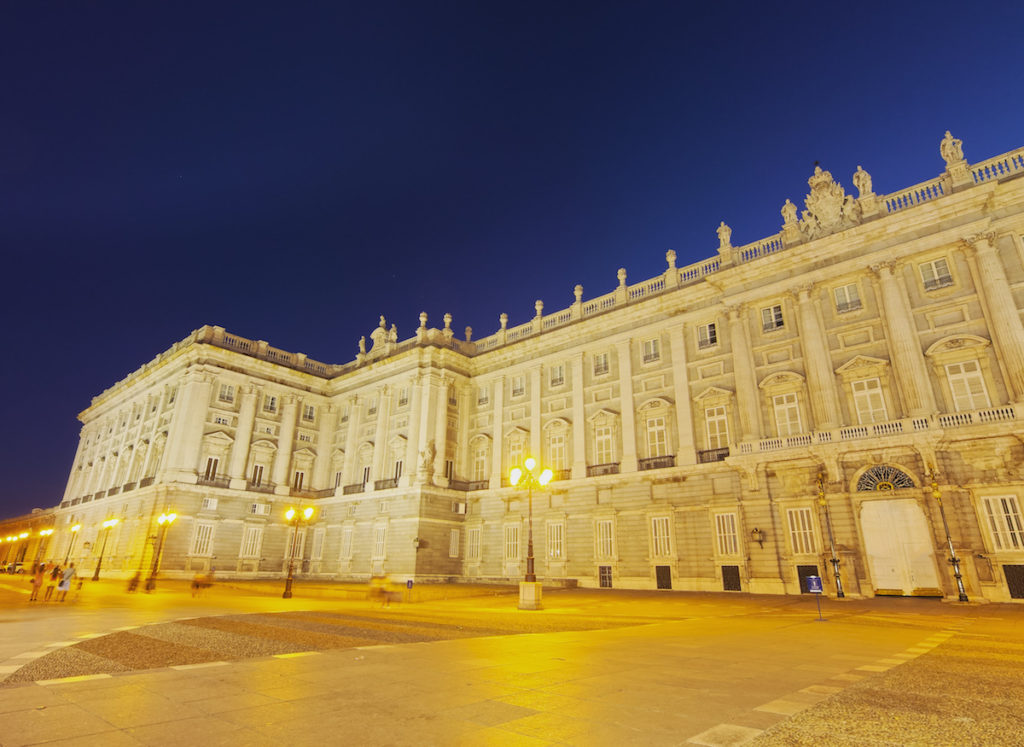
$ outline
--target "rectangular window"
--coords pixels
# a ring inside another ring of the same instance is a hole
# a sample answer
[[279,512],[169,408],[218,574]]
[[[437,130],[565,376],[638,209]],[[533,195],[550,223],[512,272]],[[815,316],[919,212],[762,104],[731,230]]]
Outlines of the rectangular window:
[[296,490],[301,490],[303,489],[305,474],[303,471],[295,471],[293,477],[293,482],[292,487]]
[[956,411],[969,411],[990,407],[990,402],[982,373],[978,362],[976,360],[946,365],[947,376]]
[[349,559],[352,557],[353,541],[353,527],[347,526],[342,529],[341,546],[341,550],[340,555],[341,559]]
[[399,392],[399,398],[398,405],[401,407],[407,405],[409,400],[409,387],[402,387]]
[[796,554],[809,554],[816,552],[812,520],[812,513],[810,508],[787,509],[787,515],[792,551]]
[[255,464],[253,467],[252,477],[251,482],[253,486],[258,487],[262,485],[264,470],[264,465],[260,464]]
[[509,467],[521,465],[523,461],[523,456],[524,446],[522,440],[515,438],[509,442]]
[[445,478],[451,480],[454,476],[454,464],[453,460],[446,460],[444,474]]
[[460,553],[460,531],[457,529],[450,529],[449,546],[449,558],[458,558]]
[[728,425],[726,407],[724,406],[705,408],[705,418],[709,450],[725,448],[728,446]]
[[609,362],[608,353],[601,353],[593,355],[593,374],[596,376],[607,374],[609,371]]
[[263,527],[259,526],[250,526],[245,528],[240,554],[241,558],[258,558],[260,555],[263,533]]
[[316,411],[315,406],[311,405],[302,405],[302,420],[309,422],[313,422],[315,419],[315,415]]
[[479,445],[474,452],[473,461],[473,477],[474,481],[482,481],[487,479],[488,461],[488,451],[485,445]]
[[952,285],[953,281],[946,259],[940,258],[930,262],[924,263],[919,266],[924,289],[929,291]]
[[844,313],[860,309],[862,306],[861,300],[859,296],[857,284],[850,284],[833,289],[837,313]]
[[610,558],[614,556],[613,522],[609,519],[596,521],[597,552],[599,558]]
[[228,418],[221,416],[216,416],[214,419],[215,424],[222,425],[230,425],[230,422]]
[[656,338],[652,339],[646,340],[643,343],[643,362],[646,363],[657,361],[660,359],[660,341]]
[[334,488],[341,486],[342,482],[343,473],[341,471],[337,471],[334,476]]
[[551,434],[549,441],[550,460],[549,463],[552,470],[557,471],[566,469],[566,446],[565,435],[561,433]]
[[219,463],[219,459],[214,457],[208,457],[204,474],[205,479],[212,480],[216,478]]
[[595,427],[595,456],[597,464],[609,464],[614,462],[614,452],[611,426],[604,425]]
[[802,434],[798,401],[795,393],[776,395],[773,399],[778,432],[778,436],[783,437]]
[[394,464],[394,470],[393,474],[395,480],[401,478],[403,471],[403,467],[404,463],[403,460],[396,460]]
[[564,366],[560,364],[552,366],[549,370],[549,383],[551,387],[563,386],[564,382]]
[[514,561],[518,560],[520,556],[519,545],[519,527],[516,525],[508,525],[504,527],[504,556],[506,561]]
[[512,376],[511,391],[511,395],[514,397],[522,396],[525,392],[525,380],[522,375]]
[[218,399],[223,402],[230,403],[234,402],[234,395],[235,393],[234,386],[227,384],[221,384],[219,391]]
[[267,503],[254,502],[250,504],[250,513],[256,515],[269,515],[271,510],[271,505]]
[[373,559],[384,559],[386,552],[386,540],[387,526],[374,526],[373,555]]
[[564,556],[564,523],[560,522],[556,522],[547,524],[547,544],[548,558],[554,560],[561,560]]
[[761,310],[763,330],[770,331],[784,327],[784,322],[781,305],[774,305]]
[[264,406],[263,408],[265,412],[273,413],[277,413],[277,396],[267,395],[264,398]]
[[208,556],[211,552],[214,525],[210,523],[199,522],[196,525],[190,554],[194,556]]
[[879,378],[861,380],[851,382],[855,407],[859,424],[865,424],[886,422],[888,418]]
[[371,468],[369,465],[363,466],[362,475],[362,484],[365,485],[369,481]]
[[378,505],[378,509],[379,513],[387,513],[389,509],[389,504],[387,500],[381,500]]
[[1004,497],[984,498],[985,520],[990,532],[995,550],[1024,550],[1024,529],[1022,525],[1020,508],[1016,496],[1002,496]]
[[479,560],[481,556],[480,536],[481,532],[480,527],[474,527],[467,530],[467,545],[466,554],[468,560]]
[[477,402],[478,406],[483,406],[489,404],[489,388],[485,386],[478,387],[477,398]]
[[319,527],[314,530],[313,542],[310,559],[316,561],[322,560],[322,558],[325,536],[325,528]]
[[667,455],[667,434],[664,417],[651,417],[647,421],[647,439],[648,453],[649,457],[659,457]]
[[738,554],[738,547],[736,523],[736,515],[733,513],[721,513],[715,515],[715,524],[717,539],[718,554],[723,555],[734,555]]
[[671,555],[670,538],[670,526],[668,517],[652,517],[651,524],[652,550],[655,557],[666,557]]
[[377,413],[378,409],[377,397],[373,397],[375,398],[370,399],[367,405],[367,415],[373,415]]
[[201,505],[202,510],[216,510],[218,505],[218,499],[213,497],[203,497]]
[[697,329],[698,335],[698,349],[704,349],[717,345],[717,332],[715,323],[710,323],[699,325]]

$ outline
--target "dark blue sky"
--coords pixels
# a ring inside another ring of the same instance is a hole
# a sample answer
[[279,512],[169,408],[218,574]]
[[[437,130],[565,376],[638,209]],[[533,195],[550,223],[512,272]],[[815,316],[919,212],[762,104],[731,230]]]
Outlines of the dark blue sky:
[[0,425],[4,472],[0,515],[58,503],[78,441],[78,413],[98,393],[204,323],[330,362],[346,362],[383,313],[408,338],[425,310],[433,327],[450,311],[458,334],[469,324],[477,337],[489,336],[507,311],[511,326],[529,320],[538,297],[551,312],[569,305],[576,282],[587,299],[611,291],[620,265],[634,283],[663,271],[665,250],[676,249],[680,266],[715,254],[718,221],[730,223],[736,246],[776,233],[786,197],[801,205],[816,159],[855,195],[849,177],[860,163],[872,174],[876,193],[894,191],[940,174],[939,139],[950,128],[974,162],[1024,145],[1021,43],[1024,13],[1020,3],[786,4],[784,11],[759,3],[611,2],[110,2],[8,3],[0,23],[0,239],[4,260],[3,384],[8,406]]

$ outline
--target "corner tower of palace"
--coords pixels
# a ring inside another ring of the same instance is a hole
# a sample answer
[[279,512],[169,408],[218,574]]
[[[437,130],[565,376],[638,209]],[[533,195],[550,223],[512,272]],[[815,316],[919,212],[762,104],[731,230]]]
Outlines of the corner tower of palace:
[[[294,555],[300,574],[327,579],[518,581],[526,570],[527,496],[508,484],[508,470],[533,454],[556,478],[532,496],[537,575],[543,582],[615,587],[801,593],[808,575],[824,576],[827,593],[963,596],[997,600],[1024,599],[1024,473],[1024,242],[1024,148],[972,165],[949,132],[938,148],[946,167],[937,178],[891,194],[874,194],[871,176],[860,166],[852,176],[855,197],[828,171],[816,167],[802,209],[786,199],[779,234],[738,247],[722,222],[716,256],[681,268],[670,250],[663,274],[631,285],[621,269],[613,292],[586,300],[579,285],[571,305],[548,314],[539,300],[532,320],[480,338],[429,325],[423,313],[413,336],[402,340],[384,317],[348,364],[326,364],[209,326],[201,328],[96,397],[84,413],[80,442],[45,554],[94,565],[105,543],[104,572],[128,575],[152,562],[156,516],[171,509],[179,518],[166,533],[162,573],[280,577]],[[310,521],[289,524],[284,511],[300,503],[316,507]]]

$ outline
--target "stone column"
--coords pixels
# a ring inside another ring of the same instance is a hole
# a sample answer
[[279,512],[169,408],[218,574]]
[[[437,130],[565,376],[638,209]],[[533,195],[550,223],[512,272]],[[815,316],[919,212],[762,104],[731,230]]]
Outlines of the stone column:
[[672,365],[673,388],[675,399],[677,437],[675,466],[696,464],[696,456],[692,409],[684,335],[682,326],[668,328],[669,340],[669,347]]
[[457,452],[455,456],[454,475],[464,480],[468,479],[471,473],[467,466],[470,462],[469,447],[469,413],[472,402],[473,392],[470,386],[464,381],[460,381],[457,387],[458,410],[457,415]]
[[727,307],[730,341],[732,353],[737,405],[741,430],[741,441],[756,441],[762,437],[760,397],[755,374],[755,367],[749,338],[745,308],[741,305]]
[[68,500],[78,497],[77,485],[82,475],[83,471],[78,468],[81,466],[82,454],[84,447],[84,427],[80,432],[80,438],[72,464],[72,470],[67,483],[62,502]]
[[542,455],[541,424],[541,397],[542,365],[538,365],[530,367],[530,450],[527,455],[535,458],[542,467],[547,466]]
[[923,417],[933,415],[937,410],[931,381],[913,321],[909,302],[905,289],[897,277],[895,263],[884,263],[871,268],[878,278],[884,312],[882,317],[887,329],[887,335],[892,356],[892,367],[909,417]]
[[387,452],[387,427],[390,413],[391,395],[391,387],[386,384],[378,388],[377,399],[377,418],[375,426],[373,459],[371,481],[385,479],[384,463]]
[[492,457],[492,465],[490,483],[490,488],[495,489],[501,487],[502,481],[502,465],[504,436],[503,432],[504,428],[503,414],[504,406],[504,376],[499,376],[494,379],[493,432]]
[[829,348],[824,329],[818,314],[818,309],[811,296],[813,285],[804,285],[796,291],[801,330],[800,339],[802,348],[812,415],[816,429],[823,431],[834,429],[840,425],[840,417],[838,403],[838,396]]
[[234,441],[229,459],[228,474],[230,478],[229,488],[234,489],[246,489],[247,477],[245,473],[255,420],[256,407],[260,394],[260,388],[251,384],[243,389],[240,400],[240,407]]
[[[1009,393],[1013,404],[1024,404],[1024,327],[1003,266],[995,247],[996,236],[994,232],[985,232],[968,238],[964,243],[967,250],[973,250],[979,275],[979,292],[983,295],[988,315],[988,326],[1006,374]],[[1007,234],[999,240],[1012,243],[1012,238]]]
[[183,377],[170,426],[166,450],[167,454],[165,476],[168,480],[195,484],[198,480],[197,467],[202,445],[202,439],[206,413],[209,404],[212,377],[202,372],[190,370]]
[[275,495],[289,495],[291,482],[289,472],[293,449],[297,415],[300,403],[298,397],[287,395],[282,398],[282,410],[277,448],[272,469],[272,480],[275,484]]
[[622,434],[622,453],[620,463],[620,472],[637,472],[636,428],[635,419],[635,406],[632,377],[631,341],[627,339],[617,343],[617,351],[619,375]]
[[585,391],[584,380],[584,354],[581,352],[574,355],[571,361],[572,389],[572,413],[573,421],[572,426],[573,444],[572,471],[571,475],[574,480],[586,477],[586,431],[584,395]]
[[312,478],[312,488],[317,491],[333,487],[330,477],[330,469],[334,435],[337,423],[337,408],[332,404],[326,404],[319,409],[318,435],[317,440],[317,455],[315,459]]
[[418,453],[423,446],[419,440],[419,424],[422,416],[423,392],[424,385],[420,374],[415,374],[410,381],[411,393],[410,409],[407,434],[406,453],[403,473],[399,484],[406,488],[417,483],[418,462]]
[[357,441],[361,407],[361,403],[357,395],[353,395],[348,398],[349,417],[343,473],[343,485],[356,484],[355,471],[359,445]]
[[434,466],[434,484],[440,486],[447,487],[448,481],[445,475],[445,463],[448,457],[448,441],[447,436],[449,387],[451,383],[450,377],[441,376],[436,386],[436,403],[434,419],[434,440],[436,452]]

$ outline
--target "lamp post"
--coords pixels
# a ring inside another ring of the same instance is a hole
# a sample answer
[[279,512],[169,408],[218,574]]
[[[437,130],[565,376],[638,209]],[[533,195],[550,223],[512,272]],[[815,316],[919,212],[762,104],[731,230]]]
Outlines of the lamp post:
[[285,515],[287,522],[293,526],[293,533],[289,555],[289,562],[285,588],[282,597],[286,599],[293,597],[292,590],[295,550],[298,543],[298,533],[299,527],[307,523],[313,515],[314,509],[311,507],[307,507],[300,512],[293,508],[289,508]]
[[836,586],[836,594],[837,598],[844,598],[845,596],[842,585],[840,571],[840,560],[836,553],[833,533],[828,505],[825,497],[824,484],[824,477],[823,473],[819,473],[817,478],[818,494],[818,501],[824,512],[825,520],[829,541],[831,557],[830,561],[833,567]]
[[106,545],[109,538],[110,530],[120,521],[116,518],[107,520],[102,523],[102,527],[107,530],[104,535],[103,542],[101,546],[101,550],[95,571],[92,577],[92,581],[98,581]]
[[954,576],[958,591],[958,601],[965,602],[969,601],[963,582],[959,564],[960,560],[955,553],[942,500],[941,493],[938,486],[935,470],[934,469],[928,473],[932,495],[938,504],[944,528],[947,545],[950,556],[947,561],[953,566]]
[[65,568],[68,565],[69,559],[79,532],[81,528],[81,523],[73,525],[69,530],[71,533],[71,538],[65,556],[64,563]]
[[541,609],[541,585],[537,583],[534,568],[532,507],[532,488],[546,486],[552,478],[553,474],[550,469],[539,470],[535,459],[529,457],[524,460],[523,468],[515,467],[510,472],[511,485],[518,488],[526,487],[528,491],[528,533],[527,566],[524,581],[520,583],[520,598],[519,609],[536,610]]
[[162,513],[157,519],[159,527],[159,537],[157,546],[151,571],[145,585],[145,590],[149,592],[155,589],[156,579],[159,569],[166,533],[170,526],[176,518],[176,513]]

